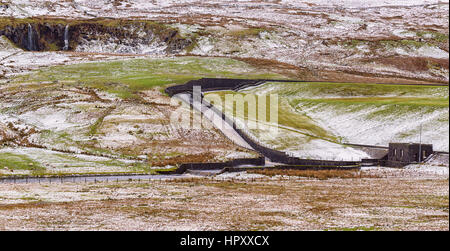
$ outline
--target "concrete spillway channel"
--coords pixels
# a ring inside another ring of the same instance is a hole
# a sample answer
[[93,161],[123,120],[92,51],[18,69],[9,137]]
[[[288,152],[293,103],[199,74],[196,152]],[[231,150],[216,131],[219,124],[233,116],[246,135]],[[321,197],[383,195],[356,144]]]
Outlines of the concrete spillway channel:
[[[256,151],[266,158],[266,168],[268,159],[278,169],[292,169],[305,170],[305,168],[317,170],[332,169],[359,169],[362,165],[369,166],[378,165],[384,163],[388,157],[387,152],[390,147],[353,144],[345,144],[351,146],[370,148],[384,151],[382,158],[367,159],[356,161],[344,161],[304,159],[292,156],[288,153],[276,150],[266,146],[253,137],[248,131],[237,126],[235,122],[227,117],[224,113],[203,99],[203,94],[200,92],[219,91],[227,90],[236,91],[252,86],[256,86],[268,82],[310,82],[308,81],[253,79],[232,79],[210,78],[202,78],[204,79],[193,80],[181,85],[172,86],[165,89],[166,93],[170,96],[177,96],[182,100],[211,120],[216,127],[222,131],[225,136],[238,145]],[[197,170],[203,170],[209,164],[205,163],[204,165],[196,165]],[[185,171],[190,169],[193,165],[186,164],[180,171]],[[233,170],[244,170],[237,165],[231,165]],[[395,84],[398,85],[416,85],[414,84]],[[256,166],[265,166],[258,164]],[[438,84],[435,86],[442,86]]]
[[[307,82],[307,81],[273,80],[220,79],[201,79],[187,82],[186,84],[168,87],[165,91],[170,97],[175,97],[189,105],[202,114],[206,118],[229,139],[237,145],[247,149],[255,151],[265,157],[249,159],[235,159],[226,163],[192,163],[180,164],[177,170],[158,175],[115,175],[54,177],[0,178],[0,183],[36,183],[45,182],[49,183],[80,182],[105,182],[135,180],[164,180],[190,177],[189,174],[204,176],[214,175],[226,172],[235,172],[244,171],[254,167],[285,169],[308,170],[347,170],[360,169],[361,165],[375,165],[380,159],[372,159],[371,162],[355,161],[339,161],[302,159],[290,156],[283,152],[268,148],[260,144],[253,138],[249,137],[245,131],[237,128],[235,122],[227,117],[223,112],[215,107],[203,98],[203,94],[201,92],[199,102],[193,102],[194,98],[192,92],[194,86],[201,86],[203,91],[236,90],[262,84],[268,82]],[[365,147],[379,149],[383,149],[387,151],[389,147],[355,144],[346,144],[350,146]],[[435,152],[424,162],[429,162],[436,158],[439,154],[444,154],[448,155],[448,152]]]
[[342,161],[320,160],[303,159],[291,156],[284,152],[269,148],[261,144],[244,130],[239,128],[234,121],[229,118],[221,111],[203,99],[203,92],[225,90],[237,90],[251,86],[256,86],[264,83],[268,81],[275,82],[291,82],[283,80],[260,80],[238,79],[210,79],[206,78],[197,80],[190,81],[182,85],[172,86],[165,89],[166,93],[173,97],[177,97],[184,102],[188,104],[194,109],[200,112],[212,122],[227,137],[236,144],[245,148],[253,150],[259,153],[271,162],[269,163],[278,167],[282,165],[291,167],[294,169],[307,167],[312,168],[333,168],[360,167],[362,161]]
[[247,149],[254,150],[236,131],[233,127],[231,121],[227,121],[227,118],[223,118],[221,112],[204,99],[197,105],[193,103],[193,98],[191,93],[179,93],[175,97],[186,103],[190,105],[196,110],[200,112],[211,121],[214,126],[218,129],[229,139],[236,144]]

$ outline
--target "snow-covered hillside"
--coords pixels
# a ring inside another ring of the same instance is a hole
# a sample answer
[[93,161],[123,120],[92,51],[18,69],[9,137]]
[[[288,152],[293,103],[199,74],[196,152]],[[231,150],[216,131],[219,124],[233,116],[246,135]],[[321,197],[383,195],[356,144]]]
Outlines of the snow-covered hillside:
[[[448,151],[449,147],[449,126],[448,87],[403,86],[397,85],[338,84],[328,83],[296,83],[290,84],[271,83],[260,86],[246,89],[245,93],[261,95],[277,94],[291,106],[288,111],[310,118],[312,123],[328,132],[339,141],[343,143],[364,144],[386,146],[391,142],[420,142],[433,144],[435,150]],[[289,141],[288,147],[297,145],[303,149],[305,142],[294,143],[291,139],[292,130],[286,136],[281,134],[281,138]],[[304,132],[305,128],[295,128]],[[303,121],[297,121],[297,124],[302,125]],[[421,128],[422,126],[422,137],[420,140]],[[281,109],[282,113],[287,111]],[[293,119],[300,119],[300,116]]]
[[[400,1],[388,0],[374,1],[352,0],[315,1],[311,0],[293,1],[220,1],[216,0],[198,1],[190,0],[170,1],[118,0],[89,1],[85,0],[57,1],[30,0],[10,1],[1,0],[0,5],[0,18],[56,17],[70,19],[78,18],[89,19],[101,17],[106,18],[144,19],[169,24],[180,29],[185,36],[195,38],[195,43],[179,53],[212,56],[227,56],[276,60],[313,71],[321,70],[380,76],[409,78],[428,81],[449,82],[448,61],[448,1],[428,0]],[[146,42],[141,44],[127,43],[126,38],[121,44],[115,38],[105,37],[104,40],[98,39],[83,40],[76,51],[91,52],[136,53],[148,53],[161,52],[163,47]]]

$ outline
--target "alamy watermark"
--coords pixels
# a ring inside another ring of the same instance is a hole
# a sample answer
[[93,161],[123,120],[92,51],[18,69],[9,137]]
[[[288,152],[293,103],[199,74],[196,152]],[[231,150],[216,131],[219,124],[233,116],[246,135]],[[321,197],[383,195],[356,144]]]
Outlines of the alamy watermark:
[[209,129],[214,126],[221,130],[231,130],[235,129],[246,130],[264,130],[274,137],[278,132],[278,114],[279,102],[277,94],[264,95],[244,94],[239,93],[235,94],[227,94],[221,95],[214,93],[203,94],[200,86],[194,86],[191,93],[184,93],[178,94],[172,97],[171,102],[171,106],[177,106],[177,108],[171,115],[171,123],[180,125],[182,128],[191,129],[200,129],[204,128]]

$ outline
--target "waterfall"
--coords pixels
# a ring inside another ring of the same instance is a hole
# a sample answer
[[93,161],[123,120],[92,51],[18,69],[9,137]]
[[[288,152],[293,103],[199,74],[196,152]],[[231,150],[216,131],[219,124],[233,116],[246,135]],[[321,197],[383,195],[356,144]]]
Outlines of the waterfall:
[[33,51],[35,50],[34,46],[33,37],[33,29],[31,25],[32,24],[28,24],[28,49],[29,51]]
[[69,48],[69,25],[66,25],[64,33],[64,45],[63,50],[67,51]]

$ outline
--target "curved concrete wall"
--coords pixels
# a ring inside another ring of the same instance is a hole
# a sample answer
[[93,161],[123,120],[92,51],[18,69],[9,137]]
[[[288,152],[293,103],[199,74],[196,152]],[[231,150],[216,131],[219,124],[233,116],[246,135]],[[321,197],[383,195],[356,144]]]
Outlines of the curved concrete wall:
[[[236,124],[221,111],[209,103],[206,105],[213,111],[221,116],[226,123],[230,124],[237,133],[255,150],[273,162],[290,165],[305,166],[332,166],[336,167],[351,166],[357,166],[361,165],[361,161],[343,161],[321,160],[302,159],[288,156],[286,153],[263,146],[249,137],[244,131],[238,128]],[[280,82],[298,82],[300,81],[278,80],[262,80],[234,79],[219,79],[205,78],[203,79],[190,81],[183,85],[174,86],[166,88],[166,93],[171,96],[182,93],[192,93],[193,87],[196,86],[200,86],[203,91],[232,90],[236,90],[250,86],[253,86],[261,84],[267,81]],[[205,163],[204,165],[215,169],[213,163]],[[224,165],[223,167],[228,167],[231,165]],[[191,164],[186,164],[189,165],[194,166]]]

